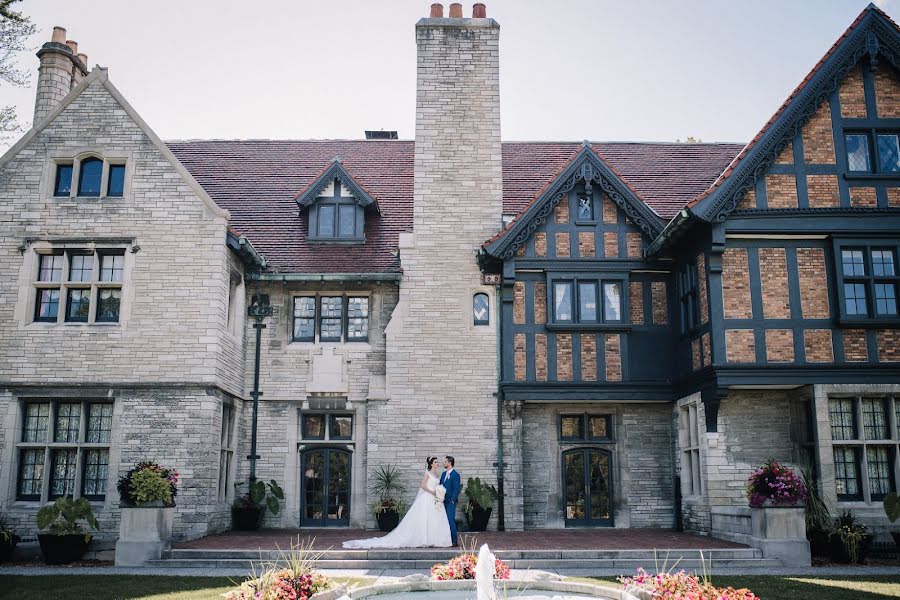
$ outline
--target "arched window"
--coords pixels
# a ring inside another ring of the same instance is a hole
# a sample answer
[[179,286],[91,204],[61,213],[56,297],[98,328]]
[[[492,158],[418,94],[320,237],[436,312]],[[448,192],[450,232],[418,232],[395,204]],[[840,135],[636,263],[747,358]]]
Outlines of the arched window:
[[473,305],[474,325],[479,326],[484,326],[489,325],[490,315],[490,309],[489,296],[485,293],[476,293],[473,298]]
[[103,166],[103,161],[98,158],[92,157],[81,160],[79,175],[78,192],[78,196],[94,196],[99,197],[101,190],[101,182]]

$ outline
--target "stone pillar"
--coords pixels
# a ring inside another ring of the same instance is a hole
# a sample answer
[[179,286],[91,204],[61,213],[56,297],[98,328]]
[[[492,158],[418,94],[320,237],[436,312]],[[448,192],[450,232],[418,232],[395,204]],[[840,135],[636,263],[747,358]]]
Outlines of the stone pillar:
[[[499,24],[488,18],[424,18],[416,24],[417,58],[417,96],[413,232],[400,237],[400,256],[403,269],[399,303],[386,330],[388,402],[369,406],[368,470],[390,462],[409,472],[408,484],[415,490],[428,455],[454,455],[463,484],[474,475],[496,484],[498,355],[496,305],[490,306],[491,322],[486,326],[473,325],[473,295],[481,291],[497,302],[494,286],[483,285],[476,256],[481,245],[502,227],[502,189],[499,87]],[[458,520],[463,518],[461,497]]]
[[37,125],[53,111],[71,90],[87,73],[86,66],[80,57],[83,56],[86,62],[87,56],[82,54],[77,56],[77,42],[66,40],[66,30],[61,27],[54,27],[51,41],[44,44],[37,54],[40,61],[33,125]]
[[807,567],[811,565],[810,545],[806,537],[805,508],[801,507],[775,507],[751,508],[751,538],[750,545],[762,550],[764,558],[780,559],[784,566],[797,567]]

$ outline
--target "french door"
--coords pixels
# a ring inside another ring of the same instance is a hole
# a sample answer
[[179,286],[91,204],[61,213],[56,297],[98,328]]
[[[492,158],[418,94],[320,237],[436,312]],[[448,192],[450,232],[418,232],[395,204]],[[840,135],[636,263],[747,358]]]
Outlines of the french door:
[[351,468],[352,452],[336,449],[316,449],[305,451],[301,456],[301,510],[300,525],[306,527],[345,527],[349,525]]
[[611,505],[610,452],[598,449],[578,449],[563,452],[563,477],[565,526],[612,526],[613,522]]

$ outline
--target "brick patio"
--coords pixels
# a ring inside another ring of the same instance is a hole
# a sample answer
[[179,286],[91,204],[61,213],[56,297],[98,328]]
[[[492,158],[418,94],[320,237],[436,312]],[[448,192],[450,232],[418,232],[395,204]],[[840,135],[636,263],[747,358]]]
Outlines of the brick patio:
[[[709,537],[660,529],[618,529],[558,530],[534,530],[523,532],[499,532],[461,533],[461,545],[474,548],[476,539],[478,544],[487,543],[494,551],[525,550],[641,550],[664,549],[714,549],[747,548],[740,544]],[[299,537],[306,542],[314,537],[314,550],[339,550],[343,541],[353,539],[380,536],[380,532],[340,529],[272,529],[253,532],[231,531],[175,545],[179,549],[216,550],[273,550],[277,548],[286,549]]]

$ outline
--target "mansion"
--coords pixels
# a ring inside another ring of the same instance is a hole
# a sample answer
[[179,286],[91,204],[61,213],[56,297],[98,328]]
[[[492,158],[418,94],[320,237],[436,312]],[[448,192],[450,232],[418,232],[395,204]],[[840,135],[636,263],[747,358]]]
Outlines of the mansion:
[[447,18],[438,3],[416,24],[417,72],[415,140],[375,131],[362,140],[162,141],[128,102],[104,67],[92,68],[60,27],[41,49],[34,126],[0,161],[0,361],[0,510],[21,533],[34,535],[36,509],[61,495],[89,498],[102,525],[100,537],[115,538],[120,512],[116,482],[136,461],[155,460],[181,473],[174,529],[180,540],[230,529],[230,507],[251,471],[284,487],[283,510],[265,522],[272,527],[374,527],[370,481],[378,466],[394,465],[405,473],[409,501],[429,455],[453,455],[463,480],[477,475],[502,491],[489,527],[510,530],[576,527],[677,528],[741,541],[750,529],[744,486],[750,471],[771,457],[794,466],[812,464],[827,499],[883,532],[887,526],[880,501],[900,479],[900,28],[873,4],[865,9],[749,143],[503,142],[500,135],[499,26],[478,3],[468,19],[454,3]]

